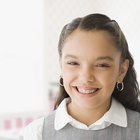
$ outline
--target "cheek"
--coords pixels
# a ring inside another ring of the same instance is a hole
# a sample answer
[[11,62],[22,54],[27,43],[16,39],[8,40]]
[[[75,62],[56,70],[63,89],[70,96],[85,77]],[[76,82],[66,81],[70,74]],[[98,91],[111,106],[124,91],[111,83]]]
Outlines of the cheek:
[[114,71],[115,72],[110,73],[106,75],[102,76],[102,84],[104,85],[105,89],[106,90],[111,93],[112,93],[116,85],[117,79],[118,75],[117,77],[118,73]]
[[76,72],[73,72],[73,70],[68,69],[65,67],[63,67],[62,70],[62,74],[64,85],[68,85],[74,78],[75,80],[76,74],[77,76]]
[[63,69],[62,73],[63,77],[63,84],[66,91],[69,96],[71,97],[72,89],[71,85],[72,83],[76,78],[75,79],[76,75],[74,72],[73,72],[66,69]]
[[114,90],[114,88],[116,84],[116,80],[111,80],[113,81],[110,80],[109,82],[109,79],[106,85],[107,89]]
[[65,64],[63,64],[61,68],[62,74],[62,76],[65,80],[65,78],[69,78],[68,79],[76,75],[77,73],[77,69],[73,67],[68,66]]

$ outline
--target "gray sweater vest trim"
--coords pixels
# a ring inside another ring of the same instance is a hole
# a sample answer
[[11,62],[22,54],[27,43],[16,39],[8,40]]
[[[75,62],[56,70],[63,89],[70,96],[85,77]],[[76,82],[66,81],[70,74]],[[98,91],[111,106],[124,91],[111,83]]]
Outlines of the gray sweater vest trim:
[[44,119],[44,124],[42,134],[42,140],[140,140],[139,134],[140,130],[140,114],[137,112],[127,109],[128,127],[124,128],[113,124],[106,128],[101,130],[86,130],[78,129],[68,124],[63,128],[60,130],[56,131],[54,128],[54,124],[55,112],[51,113],[49,116]]

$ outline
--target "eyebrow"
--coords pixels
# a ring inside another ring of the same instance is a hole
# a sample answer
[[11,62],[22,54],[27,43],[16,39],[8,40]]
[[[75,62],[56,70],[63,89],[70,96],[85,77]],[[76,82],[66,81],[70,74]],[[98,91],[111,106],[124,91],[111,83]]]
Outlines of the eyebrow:
[[69,55],[67,55],[63,58],[71,58],[78,59],[76,56],[68,54]]
[[102,57],[98,57],[97,60],[105,60],[114,61],[114,59],[112,57],[108,56],[100,56]]
[[[100,56],[102,57],[98,57],[96,60],[96,61],[105,60],[114,61],[114,59],[112,57],[108,56]],[[64,57],[65,58],[72,58],[77,59],[79,58],[74,55],[69,54]]]

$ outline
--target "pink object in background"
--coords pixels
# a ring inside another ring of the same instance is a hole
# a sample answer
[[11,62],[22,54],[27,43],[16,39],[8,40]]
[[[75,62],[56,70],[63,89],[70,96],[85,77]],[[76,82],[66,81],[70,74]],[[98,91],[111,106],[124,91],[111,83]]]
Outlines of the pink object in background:
[[54,109],[55,101],[51,101],[50,104],[50,111],[53,111]]
[[4,129],[7,130],[11,129],[12,127],[12,125],[11,120],[5,120],[4,123]]
[[29,117],[30,118],[26,118],[25,125],[25,126],[32,122],[33,120],[33,118]]
[[23,127],[23,123],[22,118],[17,118],[16,121],[16,128],[22,128]]

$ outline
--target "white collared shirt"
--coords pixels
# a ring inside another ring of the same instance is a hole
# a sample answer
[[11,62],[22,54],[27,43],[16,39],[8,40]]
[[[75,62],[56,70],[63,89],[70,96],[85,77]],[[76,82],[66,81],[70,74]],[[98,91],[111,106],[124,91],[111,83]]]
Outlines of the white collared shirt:
[[[54,125],[55,123],[55,129],[58,130],[62,129],[65,125],[69,123],[70,124],[75,127],[80,129],[91,130],[98,130],[103,129],[111,125],[112,123],[119,126],[123,127],[127,127],[127,120],[126,111],[124,107],[117,101],[114,99],[112,99],[112,103],[110,109],[105,113],[103,117],[102,117],[94,123],[89,126],[86,125],[76,120],[69,115],[67,111],[67,107],[66,105],[69,100],[69,98],[65,99],[64,99],[59,106],[56,111],[55,120]],[[27,126],[23,133],[23,140],[42,140],[42,131],[44,120],[44,118],[39,118],[41,119],[36,120]]]

